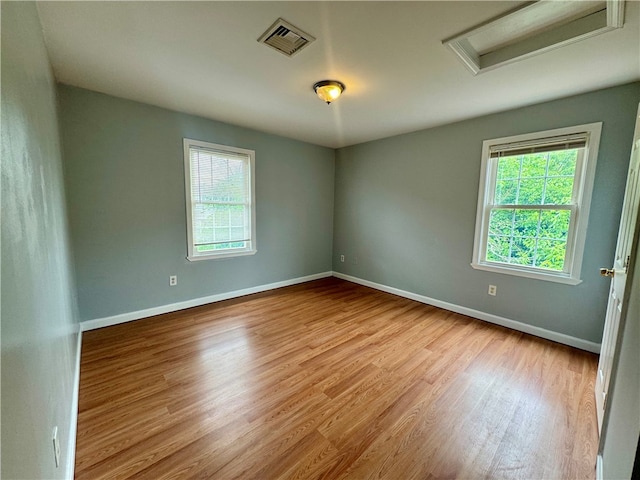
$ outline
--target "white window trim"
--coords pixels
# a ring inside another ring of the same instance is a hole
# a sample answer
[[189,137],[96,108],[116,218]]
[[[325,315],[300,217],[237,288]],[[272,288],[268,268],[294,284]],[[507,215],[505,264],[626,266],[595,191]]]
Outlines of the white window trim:
[[[257,254],[256,233],[256,215],[255,192],[255,151],[251,150],[206,142],[185,138],[183,140],[185,179],[186,210],[187,224],[187,249],[188,253],[186,258],[190,261],[210,260]],[[196,253],[194,247],[193,235],[192,200],[191,177],[190,146],[201,147],[226,152],[243,154],[249,156],[250,168],[250,194],[251,216],[251,239],[250,246],[245,248],[231,249],[226,249],[218,252]]]
[[[569,127],[483,141],[482,156],[473,255],[471,266],[475,269],[573,285],[581,283],[581,271],[589,213],[602,126],[602,122]],[[491,146],[580,133],[587,133],[588,137],[581,168],[576,173],[577,182],[574,182],[574,188],[579,189],[575,204],[570,208],[576,212],[568,234],[566,263],[564,272],[556,272],[530,267],[489,262],[485,259],[488,228],[487,199],[491,198],[495,189],[495,176],[490,158],[490,150]]]

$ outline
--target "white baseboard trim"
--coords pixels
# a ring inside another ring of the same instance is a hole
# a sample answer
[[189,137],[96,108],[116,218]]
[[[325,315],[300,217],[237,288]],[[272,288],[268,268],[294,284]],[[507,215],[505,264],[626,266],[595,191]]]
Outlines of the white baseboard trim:
[[380,284],[334,271],[332,276],[365,286],[434,306],[472,317],[519,331],[591,352],[596,353],[600,352],[600,344],[578,338],[520,322],[488,313],[442,301],[410,292]]
[[597,454],[596,465],[596,480],[602,480],[604,479],[603,472],[603,459],[601,454]]
[[466,307],[442,301],[418,294],[373,282],[338,272],[329,271],[311,275],[219,294],[189,300],[118,315],[85,321],[80,324],[81,331],[87,331],[180,310],[279,288],[315,280],[332,276],[358,284],[448,310],[533,335],[594,353],[600,353],[600,344],[527,324]]
[[293,285],[332,276],[333,272],[329,271],[315,274],[248,288],[189,300],[127,313],[117,315],[108,317],[94,319],[81,322],[81,327],[82,331],[86,331],[119,324],[135,320],[203,305],[279,288]]
[[70,480],[74,479],[76,445],[79,398],[80,369],[81,361],[82,333],[81,324],[78,327],[76,353],[71,408],[71,414],[69,430],[69,435],[67,447],[67,464],[66,468],[67,474],[66,478]]

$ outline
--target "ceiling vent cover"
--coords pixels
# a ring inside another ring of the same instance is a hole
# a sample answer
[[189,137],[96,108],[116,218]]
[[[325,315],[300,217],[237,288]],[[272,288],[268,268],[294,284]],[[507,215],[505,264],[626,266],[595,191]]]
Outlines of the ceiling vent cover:
[[315,40],[315,38],[298,28],[279,18],[257,41],[265,44],[290,57]]

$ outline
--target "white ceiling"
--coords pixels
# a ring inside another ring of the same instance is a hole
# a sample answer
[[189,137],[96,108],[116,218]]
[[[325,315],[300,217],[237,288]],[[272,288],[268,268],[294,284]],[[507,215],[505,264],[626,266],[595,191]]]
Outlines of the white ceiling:
[[[54,72],[60,82],[334,148],[408,132],[615,85],[640,79],[640,2],[626,1],[625,27],[522,61],[475,76],[440,42],[527,2],[516,1],[426,2],[271,2],[38,2],[38,8]],[[291,59],[257,42],[258,38],[279,16],[318,39]],[[347,86],[344,95],[328,107],[312,92],[312,84],[323,79],[338,79]]]

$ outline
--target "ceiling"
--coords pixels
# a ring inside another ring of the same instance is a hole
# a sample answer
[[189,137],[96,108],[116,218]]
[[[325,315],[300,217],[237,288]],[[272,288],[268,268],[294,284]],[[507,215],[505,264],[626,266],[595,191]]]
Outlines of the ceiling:
[[[640,2],[626,1],[625,27],[474,76],[441,42],[446,39],[526,3],[518,1],[378,2],[269,2],[86,2],[72,2],[38,2],[38,8],[54,73],[59,82],[329,147],[341,147],[620,84],[640,80]],[[279,17],[317,38],[290,59],[256,40]],[[339,79],[347,86],[344,95],[328,107],[313,94],[312,85],[322,79]]]

